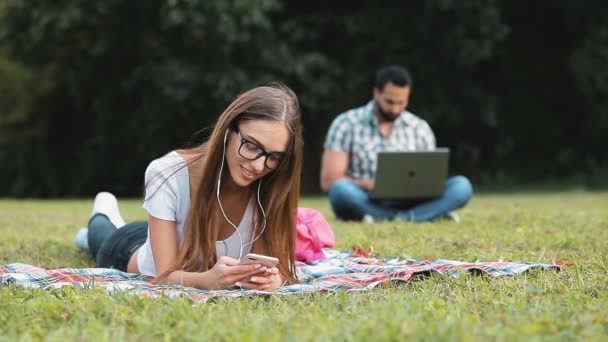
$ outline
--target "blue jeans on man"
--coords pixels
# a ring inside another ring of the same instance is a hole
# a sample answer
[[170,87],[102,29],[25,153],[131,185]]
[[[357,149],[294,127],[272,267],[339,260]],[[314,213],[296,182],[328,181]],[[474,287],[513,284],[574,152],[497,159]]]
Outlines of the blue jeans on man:
[[360,221],[367,215],[371,216],[375,221],[390,220],[402,220],[419,222],[432,220],[444,217],[453,211],[463,207],[472,198],[473,188],[471,183],[465,176],[455,176],[449,178],[446,183],[444,192],[442,196],[434,199],[419,201],[375,200],[370,198],[369,193],[349,179],[340,179],[333,184],[329,191],[329,198],[332,209],[338,219]]

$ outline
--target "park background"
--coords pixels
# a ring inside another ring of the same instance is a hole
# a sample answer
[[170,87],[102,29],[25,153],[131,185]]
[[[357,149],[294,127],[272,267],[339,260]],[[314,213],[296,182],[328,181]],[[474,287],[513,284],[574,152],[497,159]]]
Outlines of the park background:
[[[73,245],[74,233],[88,221],[94,194],[102,189],[119,195],[121,213],[127,222],[147,218],[141,204],[144,171],[149,162],[172,149],[201,142],[221,111],[240,92],[276,79],[296,89],[302,105],[306,144],[303,194],[300,205],[321,210],[336,233],[336,250],[374,247],[375,257],[480,261],[515,260],[564,265],[563,272],[535,271],[512,277],[489,278],[478,274],[462,274],[457,278],[436,276],[405,283],[392,282],[366,292],[332,292],[285,296],[255,296],[196,305],[187,298],[142,298],[126,293],[110,296],[97,287],[79,291],[69,287],[35,290],[12,284],[0,285],[0,341],[137,341],[141,340],[330,341],[607,341],[608,332],[608,213],[608,160],[605,141],[608,119],[608,1],[523,0],[297,1],[263,0],[0,0],[0,265],[23,263],[48,269],[96,266],[93,257]],[[371,80],[377,67],[391,62],[406,65],[415,77],[410,110],[430,122],[441,145],[453,149],[451,171],[471,177],[477,190],[473,200],[458,212],[462,222],[440,220],[424,223],[390,221],[371,224],[335,220],[326,197],[319,195],[318,177],[323,138],[332,119],[342,111],[365,103],[371,98]]]
[[224,0],[68,1],[0,0],[0,197],[89,197],[104,189],[121,196],[141,197],[146,164],[172,149],[199,143],[227,104],[244,90],[276,79],[290,85],[300,97],[305,131],[305,167],[303,171],[303,194],[318,194],[319,165],[324,136],[332,119],[339,113],[367,102],[371,97],[371,82],[375,69],[387,63],[405,64],[415,77],[409,110],[428,121],[436,133],[438,144],[452,149],[451,173],[468,175],[477,187],[545,186],[580,187],[591,190],[606,186],[608,167],[605,138],[608,122],[608,2],[555,0],[521,1],[334,1]]

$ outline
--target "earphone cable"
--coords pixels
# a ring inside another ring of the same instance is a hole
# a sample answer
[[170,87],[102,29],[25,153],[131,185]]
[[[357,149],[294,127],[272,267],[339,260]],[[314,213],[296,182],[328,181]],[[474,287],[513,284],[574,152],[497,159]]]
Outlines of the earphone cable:
[[261,178],[258,183],[257,195],[257,199],[258,205],[262,213],[263,217],[263,221],[262,228],[258,236],[254,238],[250,243],[244,244],[240,230],[238,228],[227,216],[221,202],[220,197],[221,180],[226,152],[226,146],[227,136],[229,132],[227,129],[224,138],[224,142],[222,158],[220,169],[218,177],[216,193],[216,197],[221,211],[223,215],[226,220],[235,230],[238,236],[240,244],[239,256],[239,260],[242,258],[243,249],[247,246],[253,244],[256,240],[260,238],[263,233],[265,229],[267,220],[265,212],[261,203],[260,198]]

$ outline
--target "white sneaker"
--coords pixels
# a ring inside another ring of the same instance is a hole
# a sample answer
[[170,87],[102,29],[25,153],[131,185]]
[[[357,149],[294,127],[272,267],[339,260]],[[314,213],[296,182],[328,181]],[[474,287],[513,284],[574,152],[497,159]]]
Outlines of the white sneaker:
[[94,202],[91,217],[98,213],[106,215],[116,228],[120,228],[126,224],[119,211],[118,205],[116,197],[112,194],[108,192],[101,192],[96,195]]
[[457,213],[451,212],[449,212],[444,216],[448,219],[456,223],[460,223],[461,220],[459,215]]
[[89,250],[88,239],[88,228],[84,227],[80,228],[75,237],[73,241],[76,246],[84,250]]
[[370,224],[374,223],[374,219],[371,215],[367,214],[363,216],[363,222]]

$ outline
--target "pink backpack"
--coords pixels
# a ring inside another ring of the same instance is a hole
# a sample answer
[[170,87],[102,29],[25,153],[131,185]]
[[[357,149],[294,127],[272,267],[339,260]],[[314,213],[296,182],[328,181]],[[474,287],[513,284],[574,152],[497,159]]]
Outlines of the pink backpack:
[[335,236],[331,227],[321,212],[310,208],[298,208],[297,213],[296,226],[297,230],[296,249],[296,260],[308,262],[326,258],[322,248],[335,246]]

